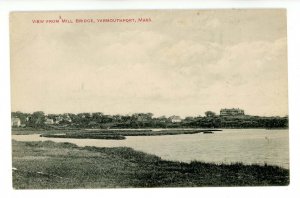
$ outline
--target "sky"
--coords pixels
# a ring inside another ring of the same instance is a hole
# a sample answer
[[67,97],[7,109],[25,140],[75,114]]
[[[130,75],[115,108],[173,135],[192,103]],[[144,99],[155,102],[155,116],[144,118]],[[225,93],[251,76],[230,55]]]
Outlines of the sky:
[[[178,115],[182,117],[202,115],[209,110],[219,113],[221,108],[243,108],[246,114],[266,116],[284,116],[288,114],[286,11],[281,9],[257,10],[228,10],[179,10],[75,12],[34,12],[12,13],[10,17],[11,57],[11,87],[12,111],[58,113],[101,112],[108,114],[130,114],[140,112],[152,112],[156,116],[167,115],[165,116]],[[119,18],[150,18],[152,22],[138,23],[83,23],[33,24],[32,19],[58,19],[59,17],[74,20],[78,19]]]

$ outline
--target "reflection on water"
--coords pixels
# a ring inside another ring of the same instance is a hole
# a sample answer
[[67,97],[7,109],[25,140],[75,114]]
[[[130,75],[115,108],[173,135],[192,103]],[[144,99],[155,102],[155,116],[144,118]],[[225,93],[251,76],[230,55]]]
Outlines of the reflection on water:
[[195,160],[207,162],[223,163],[240,162],[247,164],[264,164],[264,163],[281,166],[285,168],[289,168],[288,130],[275,130],[253,129],[224,129],[223,131],[212,134],[199,134],[156,136],[132,136],[126,137],[126,140],[110,140],[88,139],[47,138],[36,135],[12,135],[13,139],[20,141],[42,141],[51,140],[57,142],[68,142],[76,144],[80,146],[116,147],[125,146],[130,147],[136,150],[141,151],[159,156],[164,159],[188,162]]

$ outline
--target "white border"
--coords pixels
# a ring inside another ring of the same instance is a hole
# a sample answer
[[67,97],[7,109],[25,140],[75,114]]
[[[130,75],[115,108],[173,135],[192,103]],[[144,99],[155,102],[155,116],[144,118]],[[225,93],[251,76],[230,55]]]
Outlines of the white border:
[[[0,109],[0,123],[1,129],[0,134],[0,187],[1,197],[19,197],[26,198],[63,196],[82,197],[86,196],[97,197],[148,197],[162,196],[173,197],[182,197],[186,196],[193,197],[205,196],[216,197],[241,197],[245,198],[262,197],[298,197],[300,194],[300,171],[299,154],[300,127],[299,123],[300,113],[299,105],[300,99],[299,89],[300,81],[300,63],[299,59],[300,53],[300,27],[299,23],[300,15],[300,2],[289,0],[281,1],[271,0],[267,1],[263,0],[240,1],[236,0],[229,1],[225,0],[216,1],[212,0],[196,1],[191,0],[181,1],[159,1],[155,0],[151,1],[115,1],[79,0],[75,1],[71,0],[60,1],[36,0],[32,1],[22,0],[18,1],[16,0],[6,1],[0,0],[0,92],[1,96]],[[150,189],[106,189],[84,190],[13,190],[11,179],[11,148],[10,125],[10,91],[9,84],[10,80],[9,65],[9,18],[8,16],[10,11],[30,11],[81,10],[144,9],[215,9],[217,8],[287,8],[288,14],[288,49],[289,53],[288,57],[289,61],[289,106],[290,128],[290,160],[291,182],[289,186],[285,187],[227,187],[217,188],[213,187],[207,188],[172,188]]]

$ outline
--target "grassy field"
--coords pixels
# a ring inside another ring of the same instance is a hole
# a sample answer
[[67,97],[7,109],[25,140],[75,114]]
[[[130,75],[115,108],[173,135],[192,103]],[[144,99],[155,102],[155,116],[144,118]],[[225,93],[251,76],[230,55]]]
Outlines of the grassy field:
[[50,141],[40,142],[21,142],[13,141],[13,187],[16,189],[49,189],[92,188],[114,188],[118,187],[122,188],[133,187],[184,187],[207,186],[250,186],[289,185],[289,170],[284,169],[274,166],[244,165],[240,163],[228,165],[221,164],[221,165],[199,162],[183,163],[163,160],[157,156],[151,155],[136,151],[130,148],[121,147],[115,148],[79,147],[70,143],[55,143]]

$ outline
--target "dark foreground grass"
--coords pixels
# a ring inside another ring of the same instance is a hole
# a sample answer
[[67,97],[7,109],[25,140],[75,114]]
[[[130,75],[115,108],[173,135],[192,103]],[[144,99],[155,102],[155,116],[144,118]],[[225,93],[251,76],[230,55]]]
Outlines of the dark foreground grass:
[[185,187],[208,186],[267,186],[272,185],[276,186],[289,184],[289,171],[285,169],[274,166],[244,165],[239,163],[230,165],[219,165],[199,162],[183,163],[163,160],[157,156],[151,155],[136,151],[130,148],[121,147],[115,148],[79,147],[70,143],[55,143],[50,141],[40,142],[21,142],[13,141],[13,187],[16,189],[49,189],[90,188],[114,188],[118,187],[122,188],[133,187]]

